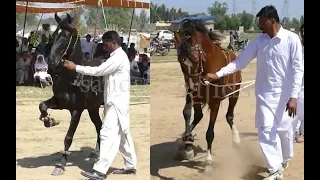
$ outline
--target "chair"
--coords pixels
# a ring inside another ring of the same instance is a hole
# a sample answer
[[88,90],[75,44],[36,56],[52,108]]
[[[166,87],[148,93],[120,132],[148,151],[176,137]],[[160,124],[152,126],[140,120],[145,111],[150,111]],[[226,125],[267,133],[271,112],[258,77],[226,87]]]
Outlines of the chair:
[[[39,77],[40,76],[36,76],[36,77],[35,79],[33,75],[34,83],[33,85],[36,87],[36,82],[39,81],[40,87],[43,89],[45,87],[41,81]],[[48,81],[52,87],[53,84],[53,80],[51,75],[49,74],[48,74],[50,78],[50,80]],[[35,74],[35,69],[34,72]]]

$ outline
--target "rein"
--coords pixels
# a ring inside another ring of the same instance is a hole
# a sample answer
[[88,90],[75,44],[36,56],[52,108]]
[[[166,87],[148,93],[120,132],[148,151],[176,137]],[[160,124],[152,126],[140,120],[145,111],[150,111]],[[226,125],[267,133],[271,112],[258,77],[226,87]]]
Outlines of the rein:
[[[193,74],[191,74],[187,72],[182,68],[182,72],[186,75],[190,77],[199,77],[199,79],[202,78],[202,75],[204,71],[203,65],[203,61],[205,61],[205,58],[206,54],[205,54],[203,49],[197,44],[195,46],[191,47],[190,48],[191,51],[195,50],[196,52],[197,50],[200,55],[199,64],[200,65],[200,69],[199,73]],[[186,36],[186,37],[181,38],[183,39],[189,39],[192,37],[190,36]],[[186,58],[184,58],[183,57],[183,62],[186,61]],[[190,59],[192,59],[189,55],[187,58]],[[195,62],[194,59],[193,61]]]
[[[72,47],[74,52],[74,50],[76,45],[79,37],[79,33],[76,34],[78,35],[72,35],[69,40],[68,45],[66,49],[61,57],[62,60],[61,61],[62,65],[65,61],[65,59],[64,59],[67,55],[69,48],[70,50],[70,45],[71,47],[71,49]],[[76,38],[72,46],[71,45],[72,39],[73,41],[74,36]],[[70,54],[72,54],[71,52]]]

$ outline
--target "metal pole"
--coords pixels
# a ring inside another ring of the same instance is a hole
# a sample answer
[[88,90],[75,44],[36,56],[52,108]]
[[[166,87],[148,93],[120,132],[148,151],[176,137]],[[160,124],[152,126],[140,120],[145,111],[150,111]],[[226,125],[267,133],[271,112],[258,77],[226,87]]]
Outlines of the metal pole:
[[22,44],[23,46],[23,41],[25,30],[27,15],[28,1],[26,3],[25,15],[24,19],[24,23],[22,37],[21,49],[20,50],[22,53],[22,46],[23,48]]
[[[96,32],[97,26],[98,17],[99,3],[98,4],[96,8],[96,16],[95,25],[94,34],[93,43],[95,43],[96,36]],[[91,58],[93,59],[94,54],[93,50],[94,52],[94,46],[92,46],[92,51]]]
[[44,13],[42,13],[38,24],[37,29],[38,30],[42,20],[43,14]]
[[129,46],[130,37],[131,33],[132,24],[135,12],[135,8],[134,7],[132,15],[131,20],[130,26],[128,39],[127,46]]

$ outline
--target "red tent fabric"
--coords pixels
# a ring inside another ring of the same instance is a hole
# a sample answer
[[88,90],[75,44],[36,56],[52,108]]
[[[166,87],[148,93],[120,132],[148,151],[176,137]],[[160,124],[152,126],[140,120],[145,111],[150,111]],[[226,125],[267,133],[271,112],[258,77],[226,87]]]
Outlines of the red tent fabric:
[[[102,0],[103,6],[106,7],[111,7],[130,8],[138,8],[149,9],[150,7],[150,3],[143,2],[139,2],[134,0]],[[28,0],[28,2],[48,3],[69,3],[81,5],[93,6],[97,6],[98,4],[98,0]]]
[[[49,13],[62,12],[71,10],[75,9],[73,7],[69,8],[47,8],[32,6],[28,6],[27,9],[27,13]],[[25,13],[26,11],[26,7],[25,5],[17,4],[16,5],[16,13]]]

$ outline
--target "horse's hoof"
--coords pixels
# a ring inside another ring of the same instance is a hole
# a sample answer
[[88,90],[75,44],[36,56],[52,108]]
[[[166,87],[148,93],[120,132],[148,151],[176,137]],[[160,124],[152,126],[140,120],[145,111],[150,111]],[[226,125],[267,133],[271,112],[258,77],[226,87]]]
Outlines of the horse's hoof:
[[187,150],[183,151],[183,155],[182,153],[183,157],[184,160],[189,160],[194,158],[195,155],[194,150],[185,151]]
[[240,149],[240,143],[238,143],[233,141],[232,145],[234,149]]
[[205,175],[211,175],[212,171],[212,166],[210,165],[206,165],[203,172]]
[[194,154],[194,150],[188,150],[190,151],[183,150],[179,150],[176,157],[177,157],[178,160],[189,160],[193,159],[195,155]]
[[55,176],[59,176],[63,174],[64,170],[62,167],[56,167],[51,174],[51,175]]
[[51,127],[55,126],[61,123],[59,122],[61,121],[57,120],[53,119],[55,118],[46,117],[44,120],[44,126],[48,128]]
[[239,135],[238,134],[234,134],[233,137],[233,142],[236,144],[240,144],[241,141]]

